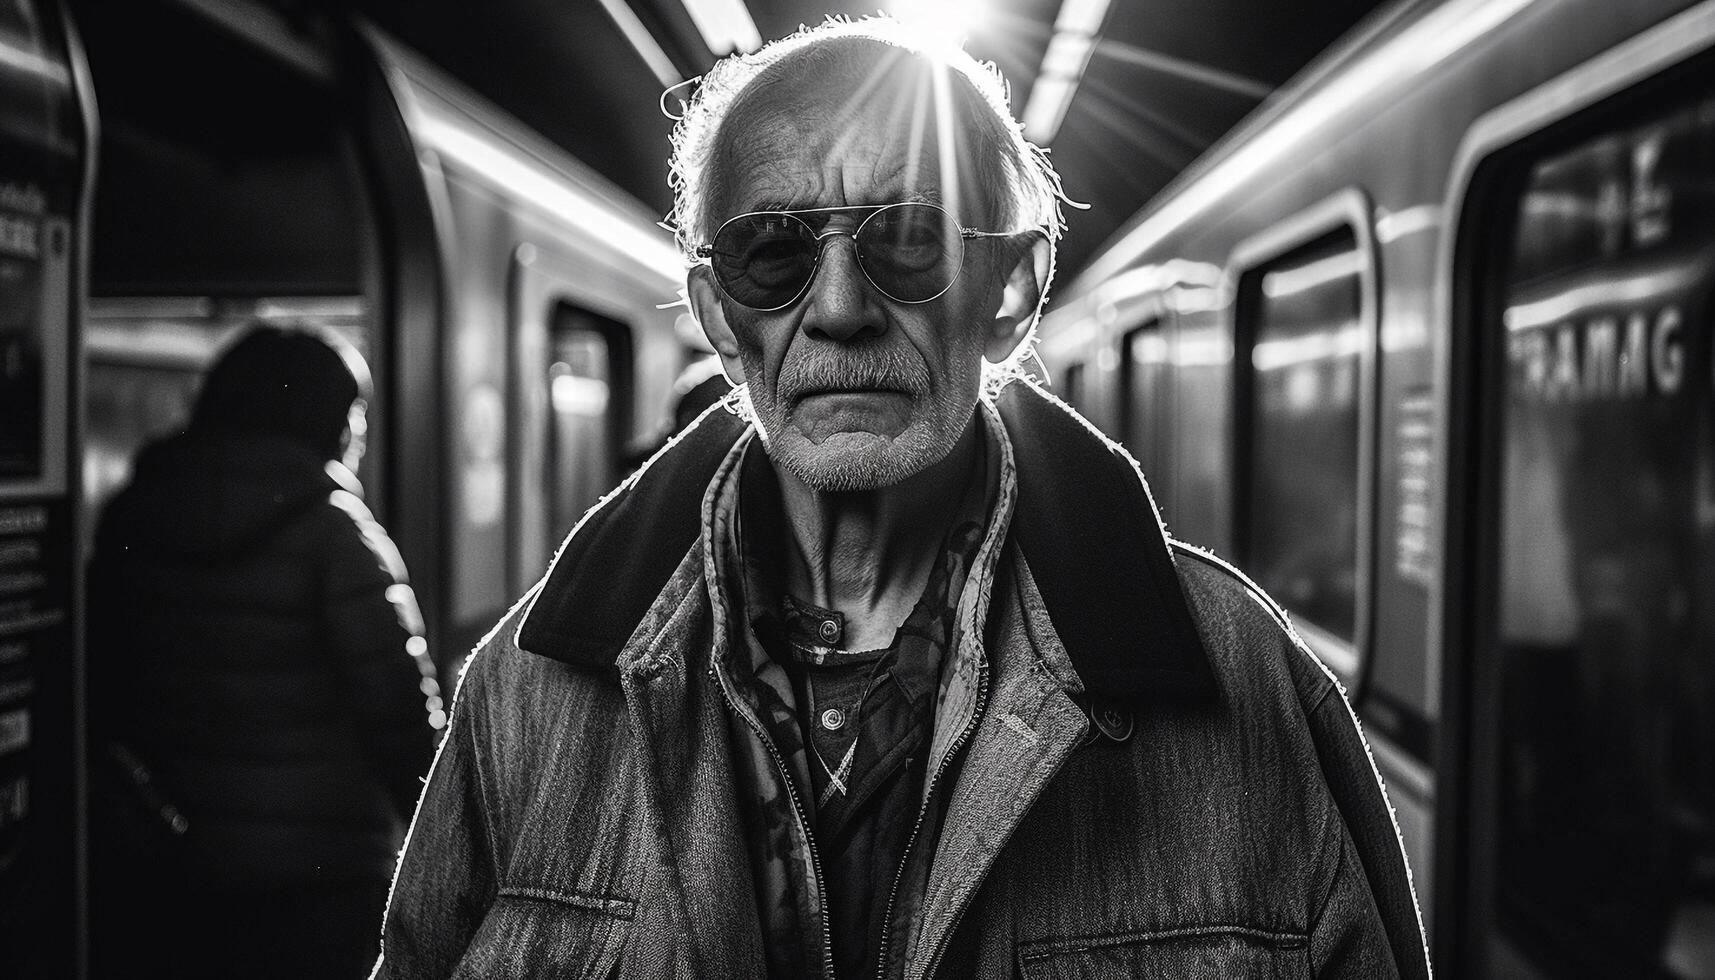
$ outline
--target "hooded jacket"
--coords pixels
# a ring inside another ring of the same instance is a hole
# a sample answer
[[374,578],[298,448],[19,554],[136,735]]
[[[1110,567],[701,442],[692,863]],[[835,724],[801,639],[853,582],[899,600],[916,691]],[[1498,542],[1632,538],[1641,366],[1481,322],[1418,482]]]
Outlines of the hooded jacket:
[[362,502],[351,472],[284,438],[196,431],[156,444],[139,455],[132,483],[111,502],[99,527],[90,582],[90,676],[96,734],[122,742],[152,768],[157,788],[187,819],[184,873],[208,887],[242,889],[289,883],[374,880],[386,875],[434,749],[435,734],[425,713],[425,697],[436,695],[434,669],[420,641],[421,621],[398,551]]
[[[927,874],[909,912],[892,920],[896,946],[879,977],[1428,977],[1427,953],[1397,829],[1357,725],[1332,675],[1313,658],[1269,599],[1219,560],[1165,538],[1133,463],[1044,392],[1014,383],[986,413],[1009,447],[1000,496],[983,553],[966,579],[956,662],[977,673],[961,682],[939,836],[923,853]],[[740,758],[718,665],[731,642],[718,558],[734,495],[726,490],[752,430],[716,409],[579,524],[546,577],[481,644],[462,680],[448,737],[436,762],[393,886],[375,978],[762,977],[768,972],[736,789]]]

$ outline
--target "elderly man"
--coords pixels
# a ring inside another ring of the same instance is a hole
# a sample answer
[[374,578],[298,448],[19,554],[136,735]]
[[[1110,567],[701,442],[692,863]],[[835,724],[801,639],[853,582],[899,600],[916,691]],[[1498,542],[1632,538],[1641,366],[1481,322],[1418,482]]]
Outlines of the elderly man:
[[738,390],[581,523],[541,583],[487,639],[471,662],[397,875],[379,977],[670,977],[1427,976],[1427,960],[1404,859],[1381,786],[1341,693],[1266,597],[1220,562],[1165,538],[1132,461],[1009,367],[1035,320],[1052,270],[1059,187],[1044,158],[1019,136],[997,77],[962,54],[915,49],[887,20],[827,24],[718,66],[704,81],[675,134],[676,224],[689,259],[688,299]]

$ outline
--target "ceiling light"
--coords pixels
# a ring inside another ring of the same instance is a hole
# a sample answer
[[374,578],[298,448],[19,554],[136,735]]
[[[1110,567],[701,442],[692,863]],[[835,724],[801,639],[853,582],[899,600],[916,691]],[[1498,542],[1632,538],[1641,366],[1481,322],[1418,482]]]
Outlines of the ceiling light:
[[1055,31],[1072,32],[1092,35],[1099,31],[1109,5],[1109,0],[1063,0],[1055,22]]
[[683,80],[679,71],[654,37],[624,0],[600,0],[602,6],[663,87],[670,89]]
[[719,57],[735,52],[749,52],[761,47],[761,37],[743,0],[682,0],[686,9],[710,51]]
[[1039,144],[1048,144],[1058,132],[1087,67],[1109,5],[1109,0],[1063,0],[1056,18],[1054,29],[1021,117],[1026,137]]
[[1067,78],[1075,81],[1081,78],[1093,50],[1094,42],[1092,36],[1081,34],[1057,33],[1052,38],[1043,58],[1039,71],[1040,75]]
[[892,0],[888,9],[896,19],[933,41],[950,43],[955,46],[961,45],[964,39],[980,21],[982,0]]
[[1033,86],[1021,119],[1025,136],[1037,144],[1045,144],[1051,141],[1062,123],[1076,89],[1076,82],[1069,78],[1044,75],[1039,77]]

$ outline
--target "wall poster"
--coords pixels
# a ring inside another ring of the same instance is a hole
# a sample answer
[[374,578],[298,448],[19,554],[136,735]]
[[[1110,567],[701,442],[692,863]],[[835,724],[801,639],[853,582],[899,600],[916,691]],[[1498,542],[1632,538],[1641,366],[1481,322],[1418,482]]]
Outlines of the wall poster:
[[74,976],[78,959],[77,798],[75,620],[77,518],[73,503],[75,328],[74,311],[80,289],[77,233],[86,146],[77,87],[62,32],[60,6],[38,0],[0,0],[0,977]]

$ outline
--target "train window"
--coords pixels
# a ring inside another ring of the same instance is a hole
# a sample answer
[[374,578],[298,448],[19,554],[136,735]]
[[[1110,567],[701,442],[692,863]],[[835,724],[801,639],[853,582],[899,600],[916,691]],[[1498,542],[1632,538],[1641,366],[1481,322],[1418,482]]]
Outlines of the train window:
[[1292,613],[1295,622],[1320,654],[1349,677],[1357,668],[1359,605],[1363,382],[1372,329],[1365,321],[1364,282],[1367,263],[1355,233],[1344,226],[1246,271],[1240,281],[1238,324],[1239,348],[1237,529],[1245,566],[1263,587]]
[[546,473],[552,534],[557,538],[571,529],[586,510],[617,484],[620,477],[629,403],[630,331],[623,323],[562,301],[555,306],[550,326],[549,389],[550,416]]
[[1121,421],[1122,440],[1144,468],[1146,476],[1165,478],[1168,419],[1167,384],[1170,374],[1167,358],[1167,345],[1159,318],[1152,320],[1125,333],[1122,340],[1121,375],[1121,395],[1124,405]]
[[1085,386],[1086,365],[1081,362],[1066,365],[1060,384],[1056,386],[1062,399],[1074,408],[1082,411],[1085,406],[1086,391]]
[[1589,122],[1516,155],[1471,229],[1496,247],[1477,307],[1490,391],[1482,482],[1490,495],[1480,589],[1489,604],[1473,655],[1492,682],[1489,730],[1476,750],[1493,801],[1487,900],[1497,929],[1484,954],[1527,963],[1519,975],[1715,976],[1715,402],[1710,387],[1710,300],[1715,281],[1715,227],[1707,218],[1715,197],[1715,101],[1705,80],[1691,99],[1631,99],[1598,130]]

